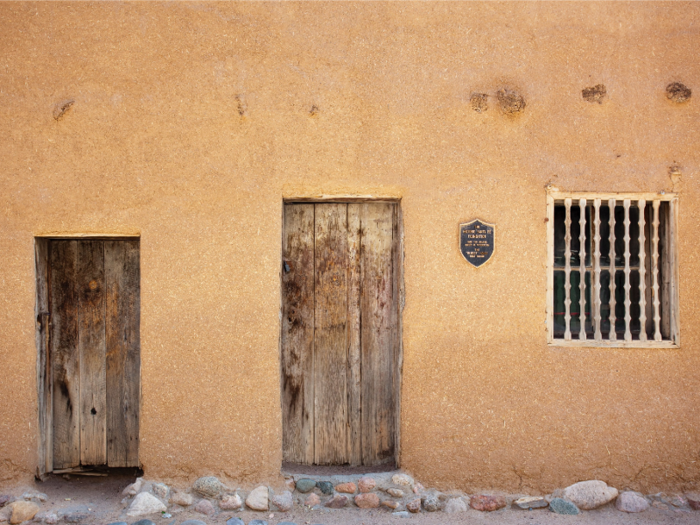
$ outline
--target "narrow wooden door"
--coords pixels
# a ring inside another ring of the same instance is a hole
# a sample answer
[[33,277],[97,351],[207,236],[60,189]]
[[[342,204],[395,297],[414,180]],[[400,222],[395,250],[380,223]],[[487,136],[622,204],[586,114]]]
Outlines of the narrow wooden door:
[[140,375],[140,344],[139,337],[140,297],[139,240],[50,240],[48,244],[48,274],[47,283],[49,316],[48,347],[49,402],[52,407],[51,450],[53,470],[82,465],[104,465],[116,467],[138,466]]
[[310,203],[285,205],[282,280],[283,289],[282,352],[283,454],[285,461],[304,464],[335,465],[373,465],[395,461],[399,380],[399,320],[398,316],[399,266],[398,209],[395,203],[375,202],[371,203]]

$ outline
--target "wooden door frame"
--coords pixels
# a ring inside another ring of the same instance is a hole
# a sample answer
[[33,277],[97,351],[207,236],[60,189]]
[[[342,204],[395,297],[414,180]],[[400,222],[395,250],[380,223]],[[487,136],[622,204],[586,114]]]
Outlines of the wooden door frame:
[[[141,240],[139,235],[72,234],[70,235],[50,235],[34,237],[35,273],[35,342],[37,350],[37,367],[36,371],[38,415],[37,464],[35,477],[43,481],[53,469],[53,389],[49,351],[49,242],[56,240],[74,241],[89,240],[118,241]],[[141,398],[139,394],[139,413],[141,413]],[[139,392],[141,389],[141,374],[139,374]]]
[[[279,269],[280,303],[279,308],[278,351],[280,382],[280,420],[282,424],[284,396],[282,362],[282,337],[283,323],[282,318],[284,306],[283,279],[283,254],[285,238],[285,206],[293,204],[320,204],[339,203],[343,204],[360,203],[389,203],[396,204],[398,239],[392,246],[394,266],[397,270],[395,278],[397,282],[398,295],[397,302],[397,337],[398,353],[395,365],[395,370],[397,379],[395,391],[395,429],[394,442],[395,450],[394,457],[397,468],[401,466],[401,404],[403,357],[403,325],[402,316],[405,305],[404,264],[405,255],[404,248],[404,236],[402,206],[402,199],[394,197],[378,197],[362,195],[324,195],[315,197],[307,197],[303,196],[283,198],[280,209],[281,215]],[[284,461],[283,449],[280,448],[283,463]],[[285,437],[280,434],[280,445]],[[284,425],[280,424],[280,429],[284,433]]]

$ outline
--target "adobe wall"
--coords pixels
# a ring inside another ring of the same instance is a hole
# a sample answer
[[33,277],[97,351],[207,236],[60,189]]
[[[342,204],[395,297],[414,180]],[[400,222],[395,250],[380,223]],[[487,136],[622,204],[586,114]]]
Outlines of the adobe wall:
[[[148,477],[176,480],[211,474],[247,482],[276,479],[282,463],[279,358],[280,257],[283,198],[329,195],[366,195],[401,199],[405,237],[404,361],[401,421],[401,464],[427,487],[545,491],[591,477],[646,491],[697,487],[700,476],[700,252],[700,149],[698,143],[700,80],[700,6],[689,3],[330,3],[294,4],[0,3],[0,218],[2,265],[0,296],[0,485],[31,479],[36,467],[37,405],[33,251],[35,235],[92,233],[141,235],[142,406],[141,459]],[[679,231],[681,346],[679,350],[560,349],[546,346],[546,184],[568,191],[670,191],[669,165],[681,166]],[[493,261],[479,270],[469,266],[458,252],[458,224],[477,217],[497,225],[497,248]],[[502,87],[518,91],[526,99],[525,111],[513,117],[500,112],[495,95]],[[676,105],[665,98],[665,86],[678,80],[695,90],[692,101]],[[608,95],[602,104],[583,101],[581,89],[604,83]],[[472,92],[488,93],[488,111],[476,113],[469,101]],[[76,101],[60,119],[53,118],[57,104]]]

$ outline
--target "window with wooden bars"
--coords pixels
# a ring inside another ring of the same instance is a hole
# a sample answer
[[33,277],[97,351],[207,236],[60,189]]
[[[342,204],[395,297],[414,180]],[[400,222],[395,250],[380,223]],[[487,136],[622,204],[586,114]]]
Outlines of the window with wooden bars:
[[549,191],[548,196],[548,310],[547,323],[549,344],[561,346],[670,347],[679,347],[676,236],[677,197],[672,194],[584,194]]

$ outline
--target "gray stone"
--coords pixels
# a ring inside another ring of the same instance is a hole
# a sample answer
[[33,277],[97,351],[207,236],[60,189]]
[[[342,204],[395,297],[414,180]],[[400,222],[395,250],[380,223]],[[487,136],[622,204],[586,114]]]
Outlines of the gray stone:
[[179,505],[185,507],[192,505],[194,502],[194,497],[190,494],[183,492],[175,492],[171,494],[170,501],[172,504]]
[[621,492],[616,501],[616,508],[621,511],[631,513],[643,512],[649,509],[649,502],[641,494],[631,491]]
[[167,503],[170,494],[170,490],[168,486],[162,483],[153,483],[152,488],[152,493],[157,497],[166,503]]
[[163,512],[167,510],[167,507],[157,498],[151,494],[146,492],[143,492],[136,495],[127,512],[127,516],[133,517]]
[[70,523],[79,523],[84,520],[88,518],[90,513],[71,512],[73,513],[68,513],[63,515],[63,521]]
[[398,512],[393,512],[392,515],[399,518],[410,518],[412,514],[406,511],[400,511]]
[[574,484],[564,489],[563,498],[575,504],[579,509],[588,510],[594,509],[606,504],[615,499],[618,495],[617,489],[608,486],[605,482],[597,480],[590,480]]
[[429,512],[434,512],[439,510],[439,500],[437,495],[433,494],[426,494],[421,497],[423,509]]
[[268,522],[263,520],[259,520],[255,519],[257,520],[251,520],[249,523],[249,525],[268,525]]
[[320,490],[323,494],[329,495],[333,493],[333,484],[329,481],[320,481],[316,483],[316,485]]
[[311,479],[304,478],[296,481],[296,490],[302,493],[307,493],[311,491],[316,486],[316,482]]
[[577,506],[573,503],[564,499],[560,498],[553,498],[549,505],[550,510],[555,513],[565,515],[578,515],[580,512]]
[[401,498],[404,497],[404,493],[405,492],[400,489],[393,488],[389,488],[388,490],[387,488],[387,493],[392,496],[397,498]]
[[279,522],[278,525],[297,525],[297,524],[293,522],[289,522],[283,521],[284,522]]
[[118,522],[114,522],[107,524],[110,525],[129,525],[125,522],[122,521]]
[[459,498],[452,498],[448,500],[445,506],[444,511],[447,513],[455,513],[466,512],[468,509],[466,504],[462,498],[458,497]]
[[[228,520],[227,519],[226,525],[245,525],[243,521],[239,518],[237,517],[233,517]],[[184,524],[185,523],[181,524],[184,525]]]
[[33,500],[36,502],[45,502],[48,500],[48,496],[46,494],[35,491],[27,491],[22,495],[22,499],[27,500]]
[[206,477],[202,477],[196,480],[193,485],[193,489],[204,497],[217,498],[226,488],[215,476],[207,476]]
[[259,486],[250,492],[245,502],[247,507],[253,510],[262,511],[267,511],[269,507],[269,503],[268,498],[269,497],[268,490],[267,486]]
[[154,525],[156,524],[152,521],[148,519],[143,519],[131,524],[134,525]]
[[223,496],[219,503],[219,507],[223,510],[236,510],[242,508],[242,499],[237,493],[233,495],[227,495]]
[[[190,519],[185,521],[180,525],[206,525],[206,523],[200,520],[192,519]],[[243,523],[240,519],[241,525],[243,525]],[[234,520],[233,519],[233,517],[232,520],[228,520],[230,521]],[[236,518],[234,519],[238,519],[240,518]],[[228,525],[228,521],[227,524]]]
[[549,503],[547,501],[544,497],[538,497],[526,496],[518,499],[513,502],[514,505],[521,509],[525,510],[532,509],[543,508],[547,507]]
[[283,491],[281,494],[276,495],[271,498],[272,503],[277,507],[279,511],[284,512],[290,511],[293,506],[293,497],[291,492],[287,491]]
[[10,495],[0,495],[0,508],[4,507],[4,506],[13,501],[14,498]]
[[194,506],[194,510],[199,513],[204,514],[208,516],[212,516],[217,512],[214,506],[210,501],[206,499],[202,499]]
[[42,521],[48,525],[54,525],[58,523],[59,519],[59,518],[56,513],[52,512],[47,512]]

